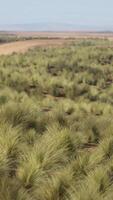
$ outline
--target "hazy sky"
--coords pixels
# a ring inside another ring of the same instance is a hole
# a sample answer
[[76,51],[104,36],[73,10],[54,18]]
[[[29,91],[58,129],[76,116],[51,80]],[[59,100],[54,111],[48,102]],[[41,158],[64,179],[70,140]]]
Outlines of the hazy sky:
[[101,26],[112,27],[113,25],[113,0],[0,0],[0,24],[18,24],[31,23],[48,22],[69,23],[78,25],[97,26]]

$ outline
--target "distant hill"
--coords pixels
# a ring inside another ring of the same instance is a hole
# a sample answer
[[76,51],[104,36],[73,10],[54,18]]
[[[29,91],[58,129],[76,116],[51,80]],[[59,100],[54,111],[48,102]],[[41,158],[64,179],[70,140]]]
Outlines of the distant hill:
[[107,32],[111,32],[113,31],[113,27],[107,26],[101,27],[95,26],[91,25],[93,26],[83,25],[67,23],[52,23],[44,22],[46,23],[41,23],[25,24],[20,24],[4,25],[0,25],[0,31],[94,31]]

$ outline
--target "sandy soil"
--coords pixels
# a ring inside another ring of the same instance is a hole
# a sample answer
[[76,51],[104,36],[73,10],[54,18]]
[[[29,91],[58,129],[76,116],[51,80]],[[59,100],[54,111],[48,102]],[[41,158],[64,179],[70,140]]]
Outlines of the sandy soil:
[[57,46],[65,44],[63,43],[70,42],[62,39],[46,39],[48,40],[43,39],[39,40],[39,39],[37,40],[33,39],[35,40],[31,40],[23,41],[13,42],[5,44],[0,45],[0,55],[6,55],[11,54],[15,52],[16,53],[20,52],[23,53],[29,49],[30,49],[37,46],[40,47],[46,47]]

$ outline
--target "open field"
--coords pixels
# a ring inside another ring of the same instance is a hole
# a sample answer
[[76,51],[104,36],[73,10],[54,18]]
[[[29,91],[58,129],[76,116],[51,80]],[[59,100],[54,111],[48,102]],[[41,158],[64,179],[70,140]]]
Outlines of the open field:
[[[86,39],[88,40],[93,39],[97,39],[97,40],[101,39],[105,40],[106,39],[110,41],[112,41],[113,39],[113,33],[99,33],[77,32],[1,32],[0,35],[1,44],[0,47],[0,55],[8,55],[14,53],[23,53],[27,51],[29,49],[38,46],[38,47],[42,47],[61,46],[65,44],[68,44],[74,41],[77,42],[81,39]],[[106,48],[110,47],[107,44]],[[111,46],[112,48],[113,46],[113,45]],[[102,46],[97,46],[100,47]]]
[[0,52],[13,53],[16,48],[17,53],[10,55],[1,55],[0,58],[0,200],[113,200],[113,47],[113,41],[106,39],[101,39],[80,39],[64,44],[67,39],[51,39],[32,40],[0,45]]
[[108,39],[113,39],[113,35],[112,31],[111,33],[107,32],[109,33],[105,32],[81,32],[77,31],[79,32],[75,31],[77,32],[72,31],[62,32],[51,32],[53,31],[49,32],[20,32],[22,31],[18,32],[14,32],[14,31],[12,32],[6,32],[9,34],[13,34],[19,37],[37,37],[41,38],[39,37],[44,38],[76,38],[74,39],[79,38],[98,38],[102,39],[106,38],[104,39],[110,38]]
[[0,45],[0,55],[6,55],[11,54],[15,52],[17,53],[19,52],[23,53],[29,49],[30,49],[37,46],[38,47],[46,47],[57,46],[62,45],[70,41],[66,41],[63,39],[52,39],[54,40],[49,39],[45,40],[47,39],[41,39],[35,40],[37,39],[31,39],[33,40],[22,41],[12,42]]

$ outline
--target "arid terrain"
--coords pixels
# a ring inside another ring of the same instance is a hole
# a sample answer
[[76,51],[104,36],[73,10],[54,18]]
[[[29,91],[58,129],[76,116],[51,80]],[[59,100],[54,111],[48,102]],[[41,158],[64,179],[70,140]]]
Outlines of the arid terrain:
[[113,33],[111,32],[82,32],[76,31],[75,33],[75,31],[59,32],[51,32],[53,31],[47,32],[20,32],[22,31],[18,32],[14,31],[16,32],[7,32],[10,34],[14,34],[18,36],[19,37],[25,36],[28,37],[34,37],[49,38],[66,38],[64,39],[73,38],[87,38],[85,39],[90,38],[99,38],[101,39],[104,38],[102,39],[106,38],[113,39]]
[[21,41],[16,41],[0,45],[0,55],[6,55],[11,54],[15,52],[17,53],[19,52],[23,53],[29,49],[30,49],[37,46],[42,47],[57,46],[65,44],[78,39],[104,39],[113,40],[113,33],[106,33],[80,32],[5,32],[3,33],[2,31],[2,34],[12,35],[16,37]]
[[[66,33],[47,33],[40,35],[29,35],[32,33],[0,33],[0,55],[0,73],[0,167],[0,200],[113,200],[113,46],[112,35],[102,34],[95,35],[90,34],[70,35]],[[14,52],[16,53],[9,55]]]
[[20,52],[23,53],[29,49],[30,49],[37,46],[42,47],[57,46],[59,46],[68,41],[66,41],[63,39],[56,39],[58,40],[53,39],[55,40],[47,39],[48,40],[44,39],[46,40],[41,39],[35,40],[37,39],[31,39],[33,40],[21,41],[13,42],[0,45],[0,55],[6,55],[11,54],[15,52],[16,53]]

